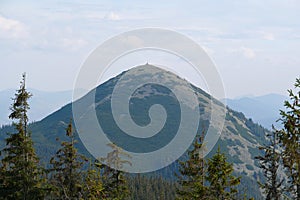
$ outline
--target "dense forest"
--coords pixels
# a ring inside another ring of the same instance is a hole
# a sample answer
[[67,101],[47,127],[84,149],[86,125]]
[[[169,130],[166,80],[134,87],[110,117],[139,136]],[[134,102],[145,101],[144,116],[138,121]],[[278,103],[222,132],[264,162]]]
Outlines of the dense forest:
[[[235,175],[233,165],[227,159],[226,155],[218,148],[217,152],[209,158],[203,158],[202,154],[203,140],[203,134],[196,137],[192,146],[188,151],[186,160],[178,161],[179,171],[174,174],[175,180],[168,180],[160,176],[151,176],[140,174],[129,174],[119,170],[120,166],[126,162],[130,163],[130,160],[121,160],[119,156],[123,151],[114,144],[108,144],[112,150],[106,157],[93,160],[79,153],[76,144],[72,121],[66,125],[64,134],[67,138],[63,141],[57,140],[60,147],[47,164],[41,164],[35,150],[28,125],[29,120],[27,113],[30,108],[28,101],[32,95],[27,91],[24,73],[20,86],[14,97],[9,117],[13,122],[14,129],[5,140],[5,147],[1,149],[0,176],[0,199],[116,199],[193,199],[254,199],[250,196],[247,196],[244,191],[239,189],[240,177]],[[281,121],[284,127],[280,130],[273,129],[267,136],[267,143],[259,149],[262,153],[255,158],[264,174],[264,180],[258,182],[267,200],[278,200],[283,198],[300,200],[300,81],[300,77],[295,84],[295,91],[289,90],[290,101],[285,102],[286,109],[281,111]],[[104,160],[109,166],[102,164]]]

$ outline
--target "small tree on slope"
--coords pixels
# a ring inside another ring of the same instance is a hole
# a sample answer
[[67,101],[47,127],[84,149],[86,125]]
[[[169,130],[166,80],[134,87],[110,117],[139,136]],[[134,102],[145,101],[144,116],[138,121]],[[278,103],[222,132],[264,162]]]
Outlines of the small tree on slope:
[[240,179],[239,177],[235,177],[232,175],[233,171],[233,165],[227,162],[226,159],[225,155],[220,152],[220,148],[219,147],[215,155],[210,159],[208,159],[207,164],[207,173],[206,180],[208,181],[209,185],[210,197],[211,195],[213,199],[222,200],[233,199],[234,195],[237,193],[237,189],[234,187],[236,186],[240,183]]
[[84,163],[87,159],[82,155],[77,153],[77,149],[75,147],[76,141],[73,132],[72,123],[70,122],[66,130],[66,135],[69,139],[69,141],[65,141],[61,143],[62,148],[57,151],[55,156],[51,158],[50,163],[52,165],[50,177],[50,183],[53,189],[52,197],[62,199],[80,199],[83,195],[83,180],[84,174],[82,170]]
[[207,187],[204,186],[205,170],[205,162],[203,156],[201,155],[202,149],[201,150],[203,137],[197,136],[193,144],[192,149],[188,151],[188,160],[179,162],[179,173],[175,175],[178,177],[178,181],[179,185],[176,192],[176,199],[205,199],[207,195]]

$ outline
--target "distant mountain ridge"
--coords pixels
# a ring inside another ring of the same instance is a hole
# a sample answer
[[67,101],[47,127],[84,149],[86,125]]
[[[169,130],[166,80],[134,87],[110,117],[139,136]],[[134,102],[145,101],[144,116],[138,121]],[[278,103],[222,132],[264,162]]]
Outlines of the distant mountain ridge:
[[284,101],[288,99],[288,97],[283,95],[275,94],[267,94],[267,95],[251,97],[245,97],[233,99],[226,99],[226,104],[232,109],[240,111],[244,113],[246,117],[251,118],[256,122],[260,124],[269,129],[271,129],[272,125],[272,123],[276,127],[280,127],[280,123],[276,122],[280,117],[279,113],[280,113],[279,109],[280,110],[284,109]]
[[[240,187],[246,189],[249,197],[253,196],[257,199],[261,199],[262,197],[256,181],[262,178],[262,174],[254,157],[261,154],[257,147],[267,142],[265,136],[268,131],[261,126],[255,123],[250,119],[246,118],[243,113],[227,108],[224,127],[221,135],[215,148],[209,153],[208,158],[216,152],[216,148],[220,146],[222,152],[226,154],[229,162],[233,163],[236,175],[242,176],[242,183]],[[42,158],[42,163],[47,163],[59,146],[56,138],[65,139],[65,129],[72,116],[72,104],[70,103],[60,109],[44,118],[43,120],[31,124],[29,128],[32,133],[32,137],[35,143],[38,155]],[[131,107],[138,110],[131,112],[132,118],[143,124],[148,120],[145,112],[140,112],[145,109],[144,104],[140,102],[146,100],[153,104],[149,97],[152,96],[164,103],[169,103],[172,111],[173,102],[172,97],[167,101],[163,99],[169,93],[160,87],[150,87],[146,86],[140,88],[133,97],[131,103]],[[83,111],[82,116],[92,108],[96,108],[97,117],[109,117],[111,115],[110,104],[112,92],[116,84],[121,77],[123,73],[96,87],[95,90],[95,104],[91,105],[87,105]],[[199,124],[199,134],[203,130],[207,130],[209,123],[210,116],[209,112],[211,108],[210,104],[211,100],[217,108],[223,105],[222,103],[213,98],[208,94],[199,88],[192,86],[193,89],[198,98],[200,111],[202,117],[202,124]],[[151,174],[161,174],[165,177],[174,178],[174,172],[178,171],[178,166],[176,162],[165,168]],[[105,121],[105,126],[111,131],[113,139],[121,143],[126,138],[114,138],[113,134],[118,129],[111,121]],[[13,132],[12,126],[5,126],[0,131],[0,146],[3,142],[7,132]],[[181,78],[170,72],[159,75],[166,79],[175,80]],[[85,154],[91,156],[79,139],[77,133],[75,133],[79,141],[78,146],[80,152]],[[128,82],[133,81],[138,77],[133,76],[128,78]],[[186,159],[186,155],[183,155],[180,160]],[[87,132],[90,127],[87,125]],[[140,66],[142,71],[144,66]],[[140,148],[143,146],[138,146],[135,148]],[[85,95],[82,99],[87,98]],[[172,115],[176,115],[175,111]]]

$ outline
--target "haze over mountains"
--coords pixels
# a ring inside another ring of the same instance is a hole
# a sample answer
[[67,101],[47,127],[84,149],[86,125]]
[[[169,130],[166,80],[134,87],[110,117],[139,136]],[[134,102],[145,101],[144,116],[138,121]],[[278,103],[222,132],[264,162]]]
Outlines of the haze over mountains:
[[[236,175],[242,176],[242,182],[241,187],[246,187],[249,195],[255,194],[258,199],[261,197],[256,181],[262,177],[258,164],[254,157],[261,154],[257,147],[265,143],[265,135],[268,131],[261,126],[253,122],[253,120],[246,118],[243,113],[227,108],[226,111],[225,124],[217,144],[208,156],[210,156],[215,153],[217,147],[220,146],[221,150],[226,153],[229,162],[233,163]],[[32,137],[35,143],[38,155],[42,158],[42,163],[47,163],[59,145],[56,138],[64,139],[64,134],[66,126],[72,117],[72,104],[70,103],[40,121],[31,124],[29,128],[32,133]],[[109,120],[111,117],[111,110],[110,105],[112,92],[116,84],[123,74],[120,74],[95,88],[95,102],[90,105],[85,105],[82,115],[83,119],[91,108],[95,108],[98,119],[105,119],[104,129],[110,130],[108,137],[121,145],[131,145],[125,142],[126,138],[113,136],[119,132],[114,122]],[[176,110],[176,104],[173,97],[168,91],[160,87],[146,85],[138,89],[130,101],[130,105],[132,109],[131,116],[139,124],[147,124],[149,117],[147,114],[147,105],[153,105],[157,101],[164,103],[169,102],[170,111]],[[199,127],[199,133],[203,130],[207,130],[209,125],[210,113],[210,105],[211,99],[216,108],[222,107],[220,102],[216,100],[199,88],[192,86],[193,89],[198,98],[201,117],[201,123]],[[173,178],[178,166],[176,162],[155,173],[159,173],[166,177]],[[170,82],[175,81],[180,78],[170,72],[156,74],[157,77],[170,80]],[[0,146],[7,134],[6,133],[12,131],[12,126],[5,126],[0,131]],[[170,123],[166,130],[172,130],[173,125],[179,114],[178,112],[174,112],[168,116],[172,116]],[[150,149],[160,147],[160,141],[153,140],[148,143]],[[79,142],[78,147],[80,152],[85,154],[91,156],[81,142]],[[137,152],[141,149],[144,143],[140,143],[132,150]],[[133,76],[128,78],[128,83],[136,81],[137,77]],[[86,125],[86,132],[92,131],[90,125]],[[184,155],[179,159],[184,159],[186,155]],[[87,98],[89,94],[82,99]],[[79,141],[78,136],[76,132],[76,136]],[[167,101],[166,96],[169,96]],[[148,103],[144,104],[145,100]],[[178,85],[179,88],[183,86]],[[36,95],[33,99],[38,97]],[[34,108],[33,103],[31,107]]]

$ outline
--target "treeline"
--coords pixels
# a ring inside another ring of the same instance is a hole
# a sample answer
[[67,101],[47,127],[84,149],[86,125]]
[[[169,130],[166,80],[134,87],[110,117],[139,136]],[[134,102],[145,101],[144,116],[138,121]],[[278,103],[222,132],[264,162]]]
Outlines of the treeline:
[[[232,176],[233,169],[232,165],[226,162],[225,156],[218,151],[216,155],[210,160],[208,160],[208,176],[206,177],[210,184],[209,188],[205,189],[205,196],[198,192],[206,187],[199,184],[200,178],[197,173],[201,172],[197,166],[204,167],[198,162],[200,158],[198,152],[200,146],[201,148],[201,141],[195,139],[194,148],[189,154],[190,158],[185,162],[181,162],[181,171],[177,174],[179,179],[178,183],[165,180],[161,177],[150,177],[138,175],[129,175],[116,169],[120,169],[122,164],[131,162],[120,160],[119,154],[122,154],[122,150],[114,144],[107,144],[113,149],[106,157],[99,160],[104,161],[110,166],[114,166],[114,169],[102,164],[97,160],[91,161],[77,151],[75,146],[77,142],[75,138],[71,119],[66,128],[65,134],[68,138],[64,141],[59,141],[60,147],[50,160],[46,168],[40,165],[39,160],[36,154],[28,127],[28,118],[27,113],[29,109],[28,99],[32,96],[26,89],[24,74],[20,87],[17,91],[11,109],[11,113],[9,118],[13,120],[13,125],[15,129],[15,133],[9,133],[5,141],[5,147],[1,150],[0,179],[0,199],[26,199],[30,200],[35,199],[162,199],[166,200],[170,199],[197,199],[206,197],[209,191],[209,195],[218,199],[221,197],[230,198],[238,191],[232,187],[239,185],[239,179]],[[218,182],[223,180],[226,181],[220,185]],[[219,177],[215,177],[216,174],[223,174]]]
[[[72,121],[67,125],[65,133],[67,140],[58,142],[60,147],[50,160],[46,167],[41,165],[35,151],[28,126],[28,118],[27,113],[29,108],[28,99],[32,96],[26,89],[24,74],[20,86],[16,93],[9,117],[13,122],[15,133],[9,133],[5,141],[5,146],[0,152],[0,199],[26,199],[30,200],[39,199],[111,199],[115,200],[140,199],[171,199],[197,200],[202,199],[214,200],[245,199],[252,199],[238,190],[241,178],[234,176],[233,165],[227,161],[226,156],[218,149],[215,155],[208,159],[204,159],[202,155],[205,145],[203,141],[204,134],[195,139],[191,149],[187,153],[187,160],[179,161],[179,171],[175,174],[176,182],[166,180],[159,176],[131,175],[118,170],[122,164],[131,162],[120,160],[121,149],[113,144],[108,144],[112,150],[107,157],[92,161],[77,151]],[[300,117],[299,90],[296,94],[289,90],[291,102],[285,101],[286,110],[281,112],[281,120],[284,126],[283,130],[274,130],[268,137],[269,143],[261,147],[262,155],[255,158],[259,160],[261,168],[265,175],[265,180],[261,180],[259,183],[264,192],[267,200],[278,200],[285,197],[300,200]],[[296,80],[295,88],[300,89],[300,79]],[[107,166],[114,166],[113,169]],[[109,165],[104,165],[103,161]]]
[[133,176],[128,176],[127,181],[129,187],[130,195],[129,199],[132,200],[141,200],[139,199],[146,200],[174,200],[175,198],[176,189],[177,185],[176,182],[166,180],[160,176],[150,176],[150,177],[138,174]]

